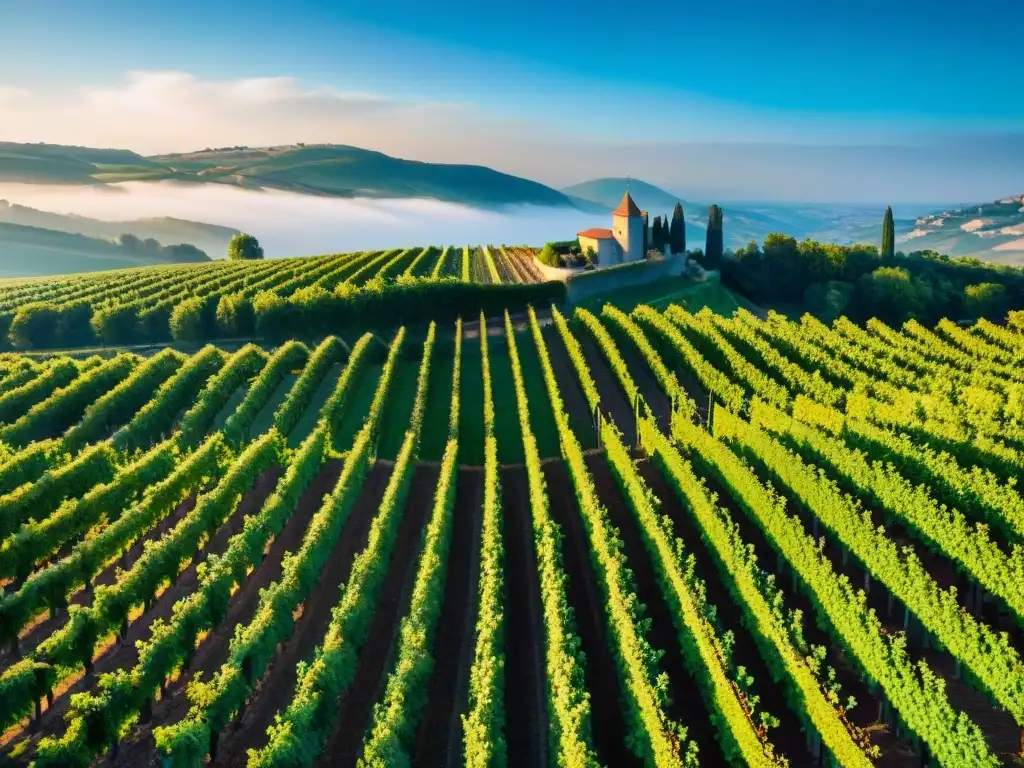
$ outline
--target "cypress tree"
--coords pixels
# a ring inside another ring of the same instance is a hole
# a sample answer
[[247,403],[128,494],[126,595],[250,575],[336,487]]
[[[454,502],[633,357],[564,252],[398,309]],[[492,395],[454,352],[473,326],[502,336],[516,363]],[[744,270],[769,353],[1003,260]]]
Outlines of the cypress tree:
[[670,250],[673,255],[680,253],[684,253],[686,248],[685,228],[684,213],[681,204],[677,202],[673,211],[670,228]]
[[705,253],[705,262],[712,268],[717,268],[723,255],[723,211],[716,203],[709,208]]
[[881,255],[883,259],[888,259],[894,257],[895,251],[895,244],[894,221],[891,206],[888,206],[885,213],[882,229],[881,248]]
[[663,243],[663,236],[661,220],[661,216],[655,216],[652,229],[652,244],[654,249],[661,250]]

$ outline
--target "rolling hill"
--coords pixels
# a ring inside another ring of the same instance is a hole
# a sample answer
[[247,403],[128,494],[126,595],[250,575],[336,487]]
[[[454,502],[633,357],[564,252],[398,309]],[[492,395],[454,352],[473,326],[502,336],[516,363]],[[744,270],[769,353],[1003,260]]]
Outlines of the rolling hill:
[[655,215],[670,214],[677,201],[683,203],[685,209],[689,204],[680,197],[656,186],[640,180],[614,177],[609,177],[587,181],[563,188],[562,192],[574,198],[611,210],[618,205],[628,184],[631,196],[640,208],[648,211],[652,220]]
[[79,234],[0,221],[0,277],[21,277],[64,274],[186,262],[210,261],[209,256],[188,246],[163,246],[154,242],[126,244]]
[[318,196],[386,198],[427,198],[485,208],[519,205],[573,206],[568,196],[542,184],[480,166],[427,163],[396,158],[378,152],[342,145],[297,145],[263,148],[240,147],[205,150],[191,153],[144,157],[126,150],[97,150],[88,148],[0,143],[0,182],[95,184],[131,181],[175,180],[180,182],[225,184],[252,189],[274,189]]
[[1007,197],[994,202],[942,210],[912,219],[897,220],[897,247],[903,250],[934,250],[954,256],[975,256],[983,260],[1024,263],[1024,194]]
[[124,221],[107,221],[75,215],[54,213],[16,204],[0,199],[0,222],[87,236],[109,240],[117,240],[122,234],[129,234],[142,239],[154,239],[163,244],[190,243],[213,257],[220,257],[225,253],[230,240],[239,230],[217,225],[166,217],[136,219]]
[[[907,205],[893,207],[896,218],[897,248],[904,251],[933,250],[953,256],[974,256],[983,260],[1006,263],[1024,263],[1024,194],[989,203],[969,205],[937,210],[931,205]],[[734,248],[753,240],[761,242],[768,233],[781,232],[796,237],[843,244],[879,241],[884,205],[823,204],[738,202],[723,204],[725,245]],[[601,178],[566,187],[561,190],[576,201],[610,210],[619,202],[628,180],[632,197],[652,217],[670,215],[677,200],[684,206],[690,247],[699,247],[705,235],[708,203],[689,200],[639,179]]]

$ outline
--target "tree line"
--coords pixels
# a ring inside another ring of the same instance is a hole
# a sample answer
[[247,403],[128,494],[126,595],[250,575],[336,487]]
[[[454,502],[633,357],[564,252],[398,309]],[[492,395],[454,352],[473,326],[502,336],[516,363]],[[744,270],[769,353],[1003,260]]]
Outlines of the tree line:
[[136,305],[128,305],[123,313],[98,312],[87,302],[38,302],[22,306],[15,312],[0,315],[0,346],[21,349],[48,349],[109,345],[160,344],[174,341],[193,342],[230,338],[258,338],[275,341],[291,338],[316,338],[357,329],[386,328],[477,316],[481,311],[490,316],[522,311],[529,305],[543,306],[565,301],[566,283],[555,281],[531,284],[493,284],[464,283],[456,278],[403,277],[395,281],[376,278],[361,286],[342,284],[330,291],[318,286],[304,287],[285,297],[268,290],[249,297],[241,293],[214,294],[185,298],[157,317],[141,316]]
[[871,244],[837,245],[806,239],[802,241],[780,233],[768,234],[762,244],[752,241],[721,260],[722,279],[756,302],[806,311],[828,322],[843,314],[858,322],[874,317],[897,325],[911,318],[931,324],[945,317],[958,320],[999,319],[1010,309],[1024,305],[1024,269],[984,262],[972,257],[950,257],[932,250],[897,252],[891,206],[885,211],[879,247]]

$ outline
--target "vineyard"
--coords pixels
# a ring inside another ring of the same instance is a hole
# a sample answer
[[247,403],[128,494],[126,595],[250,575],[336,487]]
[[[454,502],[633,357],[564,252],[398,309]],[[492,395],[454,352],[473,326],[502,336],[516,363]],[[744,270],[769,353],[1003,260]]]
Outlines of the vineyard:
[[[1016,481],[1024,469],[1024,335],[981,319],[974,326],[791,321],[777,314],[690,312],[681,307],[562,311],[528,293],[523,312],[483,312],[424,325],[268,345],[84,357],[0,354],[0,764],[43,766],[723,766],[994,766],[1015,764],[1024,740],[1024,501]],[[169,325],[192,300],[226,324],[291,296],[356,295],[381,276],[399,286],[430,282],[526,291],[542,286],[529,249],[490,246],[414,249],[306,259],[180,267],[7,284],[0,291],[0,313],[44,303],[57,308],[59,326],[76,316]]]
[[158,344],[170,342],[263,337],[284,326],[286,338],[304,326],[330,333],[339,329],[325,326],[325,315],[339,328],[349,321],[398,325],[408,319],[438,315],[438,307],[453,306],[482,311],[558,300],[561,284],[545,284],[533,261],[534,250],[522,247],[435,247],[431,246],[324,256],[194,264],[0,282],[0,347],[11,349],[57,349],[106,345]]

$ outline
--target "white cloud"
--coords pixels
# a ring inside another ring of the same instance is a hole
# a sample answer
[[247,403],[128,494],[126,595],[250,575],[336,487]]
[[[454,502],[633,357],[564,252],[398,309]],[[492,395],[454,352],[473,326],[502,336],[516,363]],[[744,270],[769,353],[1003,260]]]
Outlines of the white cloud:
[[368,93],[348,92],[326,87],[308,88],[292,77],[267,77],[220,81],[203,79],[181,71],[133,71],[115,85],[82,87],[66,95],[0,87],[0,100],[18,98],[18,111],[6,114],[0,127],[4,140],[129,148],[145,154],[194,150],[206,146],[245,145],[258,146],[305,141],[311,143],[349,143],[365,146],[388,144],[388,137],[424,118],[454,121],[462,110],[458,105],[394,100]]
[[0,105],[17,105],[32,97],[32,92],[26,89],[0,85]]
[[[349,144],[403,157],[434,162],[480,164],[558,187],[602,176],[633,176],[662,186],[692,201],[776,200],[885,202],[889,203],[993,199],[992,190],[1013,188],[1024,171],[1024,137],[1010,137],[1004,147],[971,139],[937,149],[926,141],[864,146],[728,141],[743,136],[765,135],[774,118],[748,110],[732,121],[719,121],[710,141],[691,141],[695,125],[706,125],[716,112],[700,104],[690,116],[679,117],[679,104],[666,95],[666,112],[635,110],[636,118],[613,120],[617,138],[595,138],[608,127],[607,103],[614,104],[619,114],[629,115],[628,101],[605,100],[583,105],[566,121],[564,104],[552,103],[549,115],[528,119],[511,103],[503,116],[472,103],[416,100],[306,83],[290,77],[265,77],[224,80],[203,79],[186,71],[132,71],[116,82],[59,92],[0,86],[0,140],[125,148],[148,154],[188,151],[211,146],[266,146],[299,142]],[[664,139],[641,141],[630,138],[642,135]]]

